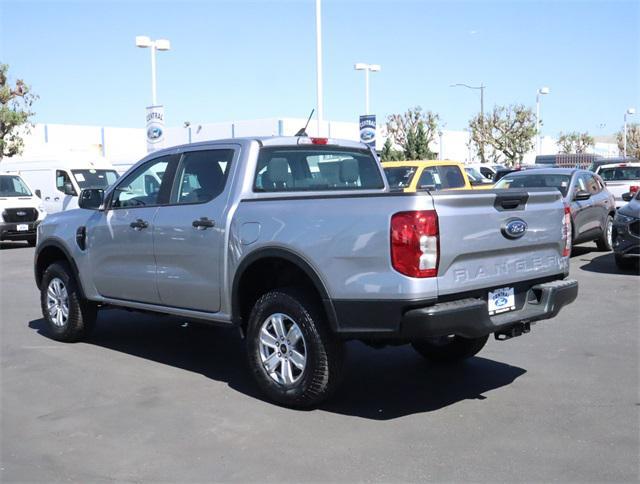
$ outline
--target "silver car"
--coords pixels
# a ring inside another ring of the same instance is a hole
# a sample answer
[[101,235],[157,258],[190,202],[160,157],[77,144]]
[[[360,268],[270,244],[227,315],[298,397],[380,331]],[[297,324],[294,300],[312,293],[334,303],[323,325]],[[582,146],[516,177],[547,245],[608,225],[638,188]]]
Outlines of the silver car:
[[558,189],[562,194],[565,201],[570,207],[571,213],[573,244],[595,241],[599,249],[607,251],[612,250],[612,230],[615,213],[615,199],[599,176],[587,170],[556,168],[543,168],[531,170],[514,172],[507,175],[496,184],[494,188],[519,188],[552,187]]

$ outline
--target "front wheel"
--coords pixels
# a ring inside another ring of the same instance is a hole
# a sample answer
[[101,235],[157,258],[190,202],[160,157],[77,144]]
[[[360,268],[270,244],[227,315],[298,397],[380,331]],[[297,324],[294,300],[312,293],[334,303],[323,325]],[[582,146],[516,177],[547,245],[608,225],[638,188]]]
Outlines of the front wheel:
[[65,262],[58,261],[52,264],[44,272],[41,284],[41,310],[48,327],[48,332],[53,339],[65,342],[75,342],[86,338],[93,328],[97,315],[97,308],[95,304],[83,298],[70,266]]
[[613,242],[612,238],[613,228],[613,217],[610,215],[608,215],[606,221],[603,234],[600,238],[596,240],[597,248],[602,251],[611,251]]
[[466,338],[459,336],[453,335],[435,338],[429,338],[412,342],[412,346],[420,355],[429,360],[436,363],[454,363],[471,357],[477,354],[485,345],[488,339],[488,335],[478,338]]
[[303,293],[292,289],[269,291],[257,300],[249,318],[247,332],[247,352],[250,369],[259,386],[271,399],[286,406],[303,408],[314,406],[329,397],[339,384],[344,356],[344,345],[330,332],[319,308],[312,300]]

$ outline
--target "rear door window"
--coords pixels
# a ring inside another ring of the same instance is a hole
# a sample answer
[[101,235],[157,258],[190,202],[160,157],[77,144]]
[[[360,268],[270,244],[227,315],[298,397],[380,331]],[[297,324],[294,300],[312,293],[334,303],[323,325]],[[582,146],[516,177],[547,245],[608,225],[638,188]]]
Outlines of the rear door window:
[[323,146],[298,148],[294,147],[273,147],[263,148],[260,152],[254,186],[256,192],[281,192],[326,191],[377,189],[385,188],[380,172],[378,163],[369,150],[362,150]]
[[462,188],[465,187],[465,180],[459,167],[455,166],[436,166],[424,168],[418,183],[418,189],[433,189],[437,190],[444,189]]
[[234,149],[218,149],[189,152],[185,153],[180,163],[176,177],[176,186],[171,203],[180,204],[205,203],[217,197],[224,189],[234,154]]

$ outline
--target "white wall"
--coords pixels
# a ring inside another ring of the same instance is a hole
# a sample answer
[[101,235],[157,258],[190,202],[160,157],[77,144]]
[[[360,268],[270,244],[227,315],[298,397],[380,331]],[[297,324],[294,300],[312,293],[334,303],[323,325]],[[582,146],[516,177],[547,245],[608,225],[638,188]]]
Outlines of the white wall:
[[[93,157],[102,156],[113,162],[133,163],[146,155],[145,128],[124,128],[52,124],[39,124],[33,127],[30,134],[25,136],[25,149],[23,155],[14,159],[19,160],[50,158],[59,158],[72,153]],[[292,136],[306,124],[306,118],[263,119],[191,125],[191,142],[247,136]],[[437,134],[431,146],[432,151],[438,153],[442,152],[444,158],[465,162],[474,161],[475,155],[468,147],[469,133],[465,131],[443,130],[442,148]],[[357,122],[346,122],[324,121],[319,132],[317,122],[314,118],[309,124],[307,131],[310,136],[318,136],[359,141],[359,127]],[[189,143],[189,129],[182,127],[166,127],[165,132],[165,147]],[[598,142],[593,152],[605,156],[618,156],[617,144]],[[557,153],[556,139],[546,136],[541,139],[541,154]],[[383,127],[379,124],[376,148],[381,150],[385,141]],[[534,149],[524,156],[524,163],[533,163],[536,154]]]

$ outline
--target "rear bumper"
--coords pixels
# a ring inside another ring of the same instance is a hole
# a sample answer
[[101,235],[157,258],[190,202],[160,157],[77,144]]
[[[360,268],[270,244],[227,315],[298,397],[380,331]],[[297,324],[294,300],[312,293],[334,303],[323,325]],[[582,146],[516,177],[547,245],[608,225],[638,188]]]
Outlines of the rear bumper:
[[[0,222],[0,240],[25,240],[30,239],[36,236],[36,229],[40,222],[38,221],[33,221],[31,222],[18,223],[8,222]],[[18,230],[18,225],[26,225],[28,226],[27,230],[21,231]]]
[[518,310],[489,317],[487,302],[483,299],[469,298],[435,304],[427,307],[412,309],[406,312],[401,320],[400,336],[409,340],[430,337],[444,336],[454,334],[469,338],[481,337],[492,333],[504,331],[515,325],[553,318],[559,313],[560,309],[574,301],[578,293],[578,283],[574,280],[557,280],[532,286],[527,292],[524,305]]

